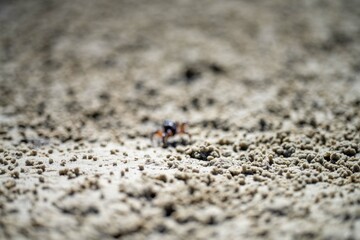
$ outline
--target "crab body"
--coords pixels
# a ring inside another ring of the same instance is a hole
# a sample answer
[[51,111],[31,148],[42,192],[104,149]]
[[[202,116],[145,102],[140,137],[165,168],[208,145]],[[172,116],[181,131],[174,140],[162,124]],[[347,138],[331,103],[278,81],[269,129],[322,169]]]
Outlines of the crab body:
[[177,134],[185,134],[189,136],[191,139],[191,135],[185,129],[185,128],[187,125],[186,121],[181,123],[169,120],[165,120],[163,123],[162,128],[153,132],[151,135],[151,140],[153,140],[155,136],[162,138],[162,140],[163,146],[167,146],[168,142],[167,142],[169,137],[174,136]]

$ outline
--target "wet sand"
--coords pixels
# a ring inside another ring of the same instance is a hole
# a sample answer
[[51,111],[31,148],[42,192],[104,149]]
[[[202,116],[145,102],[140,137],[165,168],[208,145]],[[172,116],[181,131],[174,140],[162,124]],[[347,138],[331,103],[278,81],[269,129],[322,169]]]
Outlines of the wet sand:
[[[360,1],[182,1],[103,1],[1,1],[0,10],[0,239],[293,239],[360,239],[360,26]],[[188,130],[193,136],[180,135],[170,138],[168,148],[161,147],[161,138],[152,143],[148,135],[160,127],[165,119],[189,122]]]

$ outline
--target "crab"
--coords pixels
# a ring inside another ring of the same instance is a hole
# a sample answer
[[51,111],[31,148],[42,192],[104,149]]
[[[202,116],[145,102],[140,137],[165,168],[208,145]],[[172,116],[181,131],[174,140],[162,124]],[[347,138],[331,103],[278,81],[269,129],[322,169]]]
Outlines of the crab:
[[187,132],[185,128],[189,125],[188,124],[187,122],[178,122],[169,120],[165,120],[163,123],[162,128],[155,131],[150,136],[152,141],[153,141],[155,136],[162,138],[162,142],[164,147],[166,147],[168,144],[168,138],[177,134],[186,134],[191,140],[191,134],[188,132]]

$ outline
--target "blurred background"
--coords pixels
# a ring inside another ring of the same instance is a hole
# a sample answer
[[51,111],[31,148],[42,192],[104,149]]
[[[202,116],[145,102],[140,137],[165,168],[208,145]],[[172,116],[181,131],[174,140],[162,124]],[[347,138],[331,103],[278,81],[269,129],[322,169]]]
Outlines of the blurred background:
[[[359,1],[219,1],[203,0],[194,2],[185,0],[173,1],[42,1],[1,1],[0,20],[1,35],[0,72],[0,104],[8,113],[17,114],[26,111],[60,115],[63,122],[74,117],[90,116],[100,118],[110,116],[118,120],[102,123],[113,127],[144,123],[149,120],[160,121],[165,118],[199,121],[205,117],[210,118],[222,117],[239,120],[250,106],[253,111],[272,100],[280,104],[279,98],[273,99],[278,92],[294,95],[292,88],[302,88],[304,94],[314,85],[333,83],[339,88],[344,87],[351,91],[359,70]],[[128,114],[131,120],[123,120]],[[281,107],[287,107],[285,102]]]

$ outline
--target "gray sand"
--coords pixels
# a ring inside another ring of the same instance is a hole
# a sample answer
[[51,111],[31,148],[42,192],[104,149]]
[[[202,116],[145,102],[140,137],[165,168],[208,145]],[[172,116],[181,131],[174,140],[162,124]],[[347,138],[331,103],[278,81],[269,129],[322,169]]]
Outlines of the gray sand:
[[[208,0],[102,1],[90,0],[36,1],[0,1],[0,239],[321,239],[360,239],[360,1],[216,1]],[[192,138],[182,135],[171,137],[167,148],[150,141],[149,134],[160,127],[164,119],[187,121]]]

